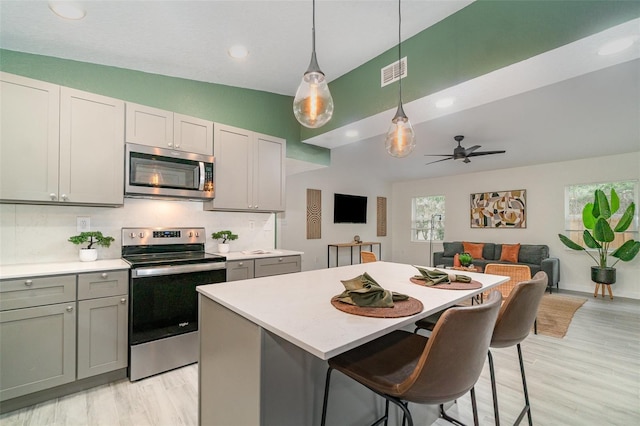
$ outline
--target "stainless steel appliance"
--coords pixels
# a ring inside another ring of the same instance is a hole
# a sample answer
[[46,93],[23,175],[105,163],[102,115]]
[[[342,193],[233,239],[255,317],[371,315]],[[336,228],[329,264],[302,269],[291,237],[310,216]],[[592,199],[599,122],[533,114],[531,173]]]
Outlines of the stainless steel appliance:
[[206,237],[205,228],[122,228],[122,258],[131,265],[130,279],[129,378],[133,381],[196,362],[198,358],[198,307],[196,285],[226,282],[226,257],[205,253],[204,248]]
[[193,199],[200,200],[210,200],[214,198],[214,156],[198,154],[135,144],[126,144],[125,183],[125,196],[130,197]]

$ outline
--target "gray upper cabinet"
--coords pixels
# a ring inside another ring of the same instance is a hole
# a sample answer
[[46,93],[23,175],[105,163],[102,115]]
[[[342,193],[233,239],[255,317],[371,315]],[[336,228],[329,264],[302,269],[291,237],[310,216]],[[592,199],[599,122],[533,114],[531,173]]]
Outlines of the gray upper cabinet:
[[6,73],[0,73],[0,199],[5,201],[22,200],[46,202],[52,199],[57,200],[58,192],[60,86]]
[[216,123],[214,131],[215,183],[215,197],[213,201],[204,203],[205,210],[260,211],[272,212],[285,210],[285,173],[284,166],[286,147],[286,143],[284,139],[269,136],[246,130]]
[[126,142],[162,148],[209,155],[213,154],[213,122],[206,120],[134,103],[126,103]]
[[119,100],[80,91],[2,72],[0,91],[1,104],[0,117],[0,200],[5,202],[51,204],[122,205],[124,180],[124,102]]
[[61,92],[60,161],[60,183],[59,188],[61,201],[73,203],[123,205],[124,171],[124,102],[120,100],[62,87]]

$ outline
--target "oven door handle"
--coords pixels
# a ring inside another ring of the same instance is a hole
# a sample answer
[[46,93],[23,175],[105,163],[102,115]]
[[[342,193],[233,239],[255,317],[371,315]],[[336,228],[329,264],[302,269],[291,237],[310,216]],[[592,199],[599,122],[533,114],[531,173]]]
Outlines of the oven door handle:
[[133,278],[176,274],[216,270],[226,269],[226,262],[217,262],[215,263],[204,263],[181,265],[171,265],[151,267],[132,268],[132,276]]

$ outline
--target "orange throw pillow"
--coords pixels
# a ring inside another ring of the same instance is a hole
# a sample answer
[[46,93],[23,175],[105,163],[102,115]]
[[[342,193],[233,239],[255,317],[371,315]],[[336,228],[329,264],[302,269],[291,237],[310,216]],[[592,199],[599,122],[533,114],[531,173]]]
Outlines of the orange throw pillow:
[[457,253],[454,255],[453,266],[456,267],[460,267],[461,265],[461,263],[459,259],[459,253]]
[[475,243],[463,242],[463,247],[465,252],[469,253],[472,257],[474,259],[483,259],[482,253],[484,245],[484,243]]
[[516,263],[518,262],[519,251],[520,249],[520,244],[516,244],[512,245],[503,244],[501,254],[500,261],[504,261]]

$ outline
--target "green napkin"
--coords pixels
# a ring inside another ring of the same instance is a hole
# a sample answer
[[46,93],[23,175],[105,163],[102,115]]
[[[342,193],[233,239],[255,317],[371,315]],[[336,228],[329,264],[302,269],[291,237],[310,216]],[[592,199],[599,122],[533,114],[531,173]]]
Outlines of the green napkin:
[[471,278],[469,276],[456,274],[438,270],[437,269],[429,270],[422,268],[413,265],[419,271],[421,275],[417,275],[412,278],[417,279],[424,281],[424,285],[429,286],[440,284],[449,284],[453,281],[467,283],[471,282]]
[[367,272],[349,280],[341,280],[346,290],[337,297],[339,301],[346,303],[362,307],[394,307],[394,301],[408,300],[409,296],[389,291],[382,288]]

